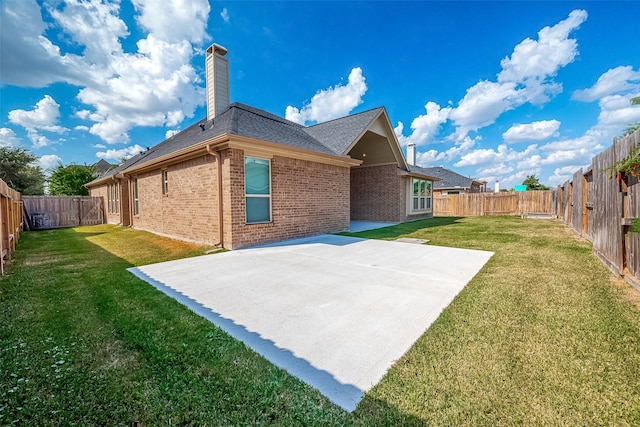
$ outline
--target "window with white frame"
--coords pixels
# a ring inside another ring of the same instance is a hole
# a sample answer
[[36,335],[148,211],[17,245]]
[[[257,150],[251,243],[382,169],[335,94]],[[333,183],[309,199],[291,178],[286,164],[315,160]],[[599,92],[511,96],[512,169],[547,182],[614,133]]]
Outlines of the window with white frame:
[[250,157],[245,157],[244,161],[245,171],[245,190],[246,224],[261,223],[271,222],[271,191],[270,160]]
[[432,197],[432,185],[431,181],[417,178],[411,178],[410,199],[410,213],[416,213],[429,212],[433,209],[431,207]]
[[134,178],[133,183],[133,214],[135,215],[139,215],[139,207],[138,186],[138,180]]

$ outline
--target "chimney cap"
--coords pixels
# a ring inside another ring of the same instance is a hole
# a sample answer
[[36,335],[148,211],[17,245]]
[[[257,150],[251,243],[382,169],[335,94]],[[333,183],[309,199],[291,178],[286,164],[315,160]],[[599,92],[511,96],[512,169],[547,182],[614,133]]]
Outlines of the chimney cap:
[[214,43],[208,48],[207,49],[207,53],[211,54],[216,53],[222,56],[225,56],[228,52],[228,50],[224,47],[216,43]]

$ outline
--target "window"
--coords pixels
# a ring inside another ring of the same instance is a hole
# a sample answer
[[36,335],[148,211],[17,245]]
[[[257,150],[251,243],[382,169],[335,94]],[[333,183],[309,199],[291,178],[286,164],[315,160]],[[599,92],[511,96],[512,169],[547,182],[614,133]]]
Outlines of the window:
[[138,187],[138,183],[137,179],[133,179],[133,202],[134,200],[133,209],[133,214],[135,215],[139,215],[139,206]]
[[167,170],[163,170],[162,173],[162,184],[163,182],[162,189],[162,194],[164,195],[168,195],[168,174]]
[[270,160],[249,157],[245,157],[245,184],[246,218],[246,224],[271,222],[270,168]]
[[412,178],[411,183],[410,198],[411,196],[410,207],[411,213],[427,212],[431,211],[431,207],[432,185],[431,181],[416,178]]
[[107,188],[108,192],[108,197],[107,195],[108,203],[107,202],[108,209],[108,213],[119,213],[119,183],[114,184],[108,184]]

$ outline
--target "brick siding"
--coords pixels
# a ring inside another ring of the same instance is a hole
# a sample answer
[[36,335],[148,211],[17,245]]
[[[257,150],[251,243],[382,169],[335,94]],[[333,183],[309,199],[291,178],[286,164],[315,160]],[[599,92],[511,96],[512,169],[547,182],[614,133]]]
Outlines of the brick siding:
[[398,174],[397,164],[359,167],[352,168],[350,181],[351,185],[350,209],[351,219],[373,221],[401,221],[405,205],[403,195],[407,191],[402,189],[404,180]]
[[244,181],[244,153],[240,150],[230,150],[228,171],[232,177],[229,195],[230,205],[225,198],[225,219],[232,218],[232,240],[228,243],[225,239],[225,247],[236,248],[294,238],[347,230],[349,226],[349,168],[276,156],[271,159],[272,207],[272,222],[265,224],[246,224]]
[[215,244],[219,243],[216,193],[217,189],[215,159],[211,156],[203,155],[194,159],[166,167],[168,178],[168,194],[163,194],[162,169],[144,173],[131,178],[138,180],[139,214],[132,217],[132,226],[137,229],[145,230],[183,240],[208,244]]

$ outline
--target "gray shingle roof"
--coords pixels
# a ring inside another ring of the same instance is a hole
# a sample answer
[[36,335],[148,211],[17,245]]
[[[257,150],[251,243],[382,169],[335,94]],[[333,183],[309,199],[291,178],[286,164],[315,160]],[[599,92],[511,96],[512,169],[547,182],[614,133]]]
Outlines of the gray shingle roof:
[[204,119],[147,150],[127,160],[101,177],[101,179],[121,172],[132,166],[148,162],[223,134],[229,134],[253,138],[326,154],[345,155],[349,147],[354,141],[372,122],[383,111],[382,107],[308,127],[296,123],[259,109],[238,103],[233,103],[227,110],[211,121]]
[[462,188],[470,188],[474,179],[466,177],[448,169],[441,167],[430,167],[428,168],[420,168],[428,175],[441,178],[443,180],[434,182],[434,189],[455,188],[457,187]]
[[305,131],[319,141],[325,146],[331,149],[334,154],[344,155],[350,146],[360,134],[362,134],[375,118],[384,110],[382,106],[374,109],[329,121],[321,123],[305,128]]

